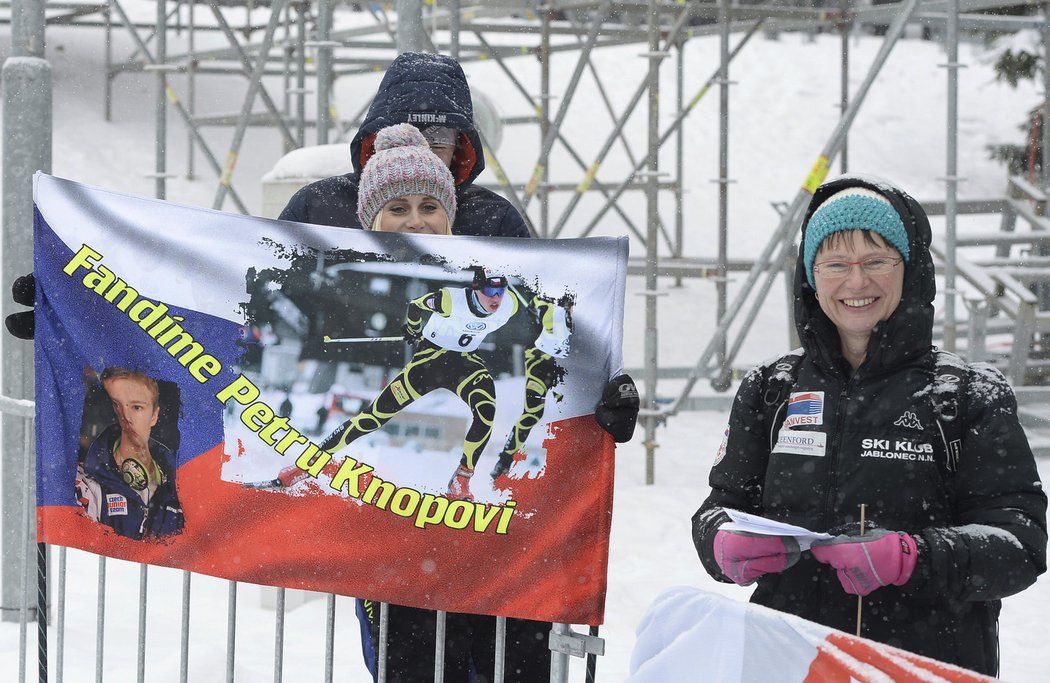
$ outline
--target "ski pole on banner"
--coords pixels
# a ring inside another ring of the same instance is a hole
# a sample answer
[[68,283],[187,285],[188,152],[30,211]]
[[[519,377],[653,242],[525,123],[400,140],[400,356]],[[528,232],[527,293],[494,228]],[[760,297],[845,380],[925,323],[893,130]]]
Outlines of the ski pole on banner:
[[326,335],[322,338],[324,343],[356,343],[379,342],[404,341],[404,336],[373,337],[341,338],[332,338]]

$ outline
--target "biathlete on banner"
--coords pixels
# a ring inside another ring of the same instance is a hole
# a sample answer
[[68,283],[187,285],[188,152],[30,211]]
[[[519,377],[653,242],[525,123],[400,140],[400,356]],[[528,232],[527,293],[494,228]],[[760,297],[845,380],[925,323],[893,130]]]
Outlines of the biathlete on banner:
[[471,286],[463,288],[445,287],[409,302],[404,329],[405,339],[414,345],[415,350],[410,361],[366,409],[341,425],[320,444],[322,450],[335,454],[357,439],[380,428],[404,408],[428,393],[443,388],[455,393],[471,410],[471,421],[464,439],[461,460],[449,483],[448,496],[472,500],[469,484],[479,457],[491,437],[496,405],[495,389],[492,376],[481,357],[475,353],[487,335],[505,325],[524,304],[508,286],[507,277],[487,275],[483,268],[477,268]]
[[[544,415],[547,394],[563,380],[566,371],[554,360],[568,357],[569,350],[569,338],[572,332],[571,299],[568,295],[557,302],[549,298],[534,295],[528,307],[536,316],[541,326],[540,332],[532,345],[525,350],[525,386],[523,411],[511,431],[490,476],[494,481],[509,471],[513,462],[526,459],[524,447],[529,435]],[[561,400],[561,396],[556,394],[556,400]]]

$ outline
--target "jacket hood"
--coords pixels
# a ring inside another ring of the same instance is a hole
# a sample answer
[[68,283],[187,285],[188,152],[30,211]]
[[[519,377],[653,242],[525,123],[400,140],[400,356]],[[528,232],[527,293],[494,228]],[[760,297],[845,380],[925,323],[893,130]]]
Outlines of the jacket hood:
[[874,372],[896,365],[932,348],[933,304],[936,292],[935,269],[930,251],[931,231],[928,218],[919,203],[901,189],[886,181],[869,176],[847,175],[830,180],[819,187],[812,198],[803,221],[794,279],[794,303],[796,328],[804,347],[831,367],[839,367],[843,362],[838,333],[834,325],[821,309],[805,275],[804,250],[805,234],[812,214],[828,197],[847,188],[860,187],[876,192],[886,198],[901,217],[908,236],[910,258],[905,267],[901,301],[889,318],[875,326],[869,341],[867,357],[863,367],[866,372]]
[[451,127],[460,131],[460,137],[451,168],[457,186],[470,184],[485,168],[482,144],[474,124],[472,101],[465,75],[458,62],[448,56],[418,52],[408,52],[400,55],[389,65],[361,126],[350,143],[350,157],[354,169],[358,174],[372,155],[375,135],[382,128],[399,123],[430,124]]

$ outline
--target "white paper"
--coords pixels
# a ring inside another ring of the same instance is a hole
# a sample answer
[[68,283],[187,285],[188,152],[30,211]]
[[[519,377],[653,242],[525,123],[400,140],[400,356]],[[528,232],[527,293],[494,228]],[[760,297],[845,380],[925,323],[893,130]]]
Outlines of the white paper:
[[815,540],[827,540],[835,537],[829,534],[813,532],[805,528],[772,520],[756,515],[727,508],[723,508],[732,521],[721,526],[720,528],[729,531],[740,531],[763,535],[786,536],[794,537],[798,542],[801,550],[808,550]]

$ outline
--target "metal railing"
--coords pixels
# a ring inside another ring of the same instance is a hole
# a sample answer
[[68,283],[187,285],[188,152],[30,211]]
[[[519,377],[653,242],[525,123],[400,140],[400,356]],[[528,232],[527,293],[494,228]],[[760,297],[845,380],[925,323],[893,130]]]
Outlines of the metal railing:
[[[4,519],[2,523],[18,526],[25,551],[19,558],[5,555],[3,562],[16,562],[20,578],[18,670],[16,679],[0,672],[1,678],[25,683],[30,675],[30,623],[36,620],[37,681],[65,681],[70,594],[67,590],[71,557],[78,571],[90,566],[90,553],[57,546],[57,572],[48,578],[49,557],[54,549],[37,542],[34,554],[31,549],[33,501],[27,500],[18,519]],[[150,610],[150,566],[97,557],[97,582],[93,630],[78,627],[90,621],[90,607],[74,610],[78,625],[73,637],[94,638],[94,680],[101,683],[109,671],[130,666],[130,654],[127,647],[118,649],[117,662],[107,669],[107,589],[115,583],[123,591],[133,590],[122,583],[130,578],[138,567],[137,638],[134,653],[136,681],[156,680],[156,672],[147,677],[147,661],[156,664],[161,658],[147,646],[159,647],[158,641],[169,643],[171,639],[157,638],[156,621],[172,611],[163,606]],[[589,635],[576,633],[566,624],[554,624],[549,638],[552,655],[550,683],[567,683],[570,655],[587,658],[586,681],[593,681],[596,657],[604,653],[604,643],[593,626]],[[199,657],[201,648],[213,649],[202,658],[218,662],[214,640],[205,632],[196,637],[191,625],[191,600],[195,574],[181,570],[181,600],[178,655],[180,683],[191,680],[190,654],[191,644]],[[258,662],[263,660],[256,652],[238,652],[238,589],[245,584],[197,575],[198,579],[226,583],[225,681],[232,683],[238,678],[237,655]],[[25,420],[22,466],[26,482],[33,476],[35,447],[34,402],[0,396],[0,414]],[[284,679],[286,640],[286,589],[277,588],[273,614],[273,682],[280,683]],[[335,680],[337,595],[328,594],[322,619],[324,635],[323,680],[327,683]],[[506,617],[495,618],[495,683],[504,681],[504,656],[506,652]],[[389,626],[387,605],[380,606],[378,681],[385,681],[385,646]],[[444,662],[446,612],[436,611],[435,662]],[[111,642],[114,629],[120,631],[134,619],[124,600],[110,622]],[[345,655],[352,669],[364,673],[365,666],[355,653]],[[77,648],[81,661],[72,661],[80,674],[88,665],[85,647]],[[435,664],[434,682],[444,681],[444,667]],[[53,602],[49,597],[49,582],[52,578],[58,587]],[[257,680],[258,665],[240,679]],[[208,597],[217,597],[221,592],[215,582],[209,588]],[[172,574],[165,575],[161,586],[171,586]],[[154,568],[155,572],[179,572],[173,569]],[[253,634],[261,628],[260,623],[251,623]],[[83,574],[74,573],[81,585],[85,584]],[[52,608],[56,614],[54,624],[48,620]],[[222,608],[211,602],[212,615]],[[343,598],[344,604],[352,604],[353,598]],[[358,629],[355,619],[347,628]],[[261,645],[263,640],[255,638],[252,645]],[[37,578],[33,582],[34,555]],[[309,632],[321,633],[319,627]]]

